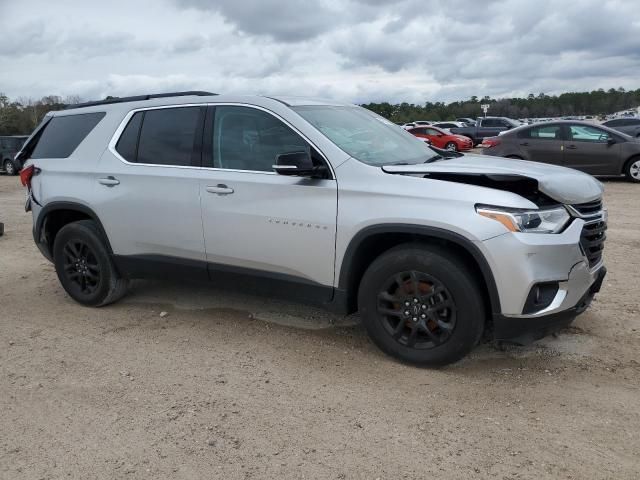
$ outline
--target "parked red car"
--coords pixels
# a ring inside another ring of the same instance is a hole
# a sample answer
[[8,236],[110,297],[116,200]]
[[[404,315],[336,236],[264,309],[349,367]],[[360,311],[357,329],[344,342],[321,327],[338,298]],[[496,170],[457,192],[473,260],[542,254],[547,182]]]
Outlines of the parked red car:
[[459,135],[455,135],[439,128],[429,126],[429,127],[420,126],[407,129],[408,132],[418,137],[430,140],[432,145],[438,148],[455,151],[463,151],[470,150],[473,146],[471,139],[467,137]]

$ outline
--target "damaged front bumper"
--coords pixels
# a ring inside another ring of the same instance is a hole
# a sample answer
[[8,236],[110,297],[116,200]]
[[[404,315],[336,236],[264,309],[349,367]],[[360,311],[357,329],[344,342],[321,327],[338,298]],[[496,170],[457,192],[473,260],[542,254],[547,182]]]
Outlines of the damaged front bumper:
[[553,312],[535,316],[514,316],[494,315],[493,322],[493,339],[502,340],[525,345],[570,325],[576,317],[588,307],[596,293],[600,290],[607,271],[604,266],[597,270],[595,281],[589,287],[586,293],[570,308],[555,308]]
[[486,240],[482,243],[493,272],[500,299],[501,312],[494,314],[494,339],[509,340],[519,343],[527,343],[571,323],[576,316],[585,310],[602,285],[606,270],[601,259],[597,264],[591,264],[580,243],[585,220],[576,219],[560,234],[532,234],[510,233]]

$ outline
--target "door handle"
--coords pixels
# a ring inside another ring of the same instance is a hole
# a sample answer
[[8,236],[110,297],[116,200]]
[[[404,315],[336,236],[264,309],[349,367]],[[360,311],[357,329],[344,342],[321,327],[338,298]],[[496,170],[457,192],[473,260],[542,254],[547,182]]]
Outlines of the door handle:
[[120,184],[120,181],[113,177],[113,176],[109,176],[105,178],[101,178],[97,181],[102,185],[104,185],[109,187],[113,187]]
[[522,146],[529,146],[529,143],[528,142],[524,142],[519,144]]
[[574,145],[569,145],[565,148],[568,149],[574,150],[572,149],[576,149],[578,148]]
[[219,195],[228,195],[234,193],[234,190],[226,185],[222,184],[219,184],[215,186],[207,186],[206,189],[207,192],[212,193]]

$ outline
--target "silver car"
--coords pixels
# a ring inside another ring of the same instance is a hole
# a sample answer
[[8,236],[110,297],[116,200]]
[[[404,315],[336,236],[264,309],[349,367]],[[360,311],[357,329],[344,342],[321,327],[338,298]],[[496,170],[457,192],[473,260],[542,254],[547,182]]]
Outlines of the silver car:
[[437,151],[378,115],[353,105],[285,97],[230,96],[191,92],[107,100],[48,114],[18,155],[27,163],[20,176],[28,192],[26,210],[33,210],[33,232],[36,245],[55,266],[60,282],[71,298],[86,306],[104,306],[125,296],[129,279],[155,276],[211,282],[222,287],[316,303],[340,313],[359,311],[371,339],[388,354],[418,365],[443,365],[464,357],[483,337],[527,342],[568,324],[587,307],[604,279],[603,251],[607,216],[602,200],[602,185],[591,176],[562,167]]

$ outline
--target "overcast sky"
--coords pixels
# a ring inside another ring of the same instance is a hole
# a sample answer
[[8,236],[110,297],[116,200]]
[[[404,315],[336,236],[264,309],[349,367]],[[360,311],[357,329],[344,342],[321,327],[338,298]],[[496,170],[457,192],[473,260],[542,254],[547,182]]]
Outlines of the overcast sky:
[[330,98],[360,103],[370,101],[412,102],[460,100],[475,95],[505,96],[615,88],[640,88],[640,9],[637,0],[293,0],[0,0],[0,91],[10,96],[79,95],[86,100],[109,96],[196,89],[227,93],[287,94]]

